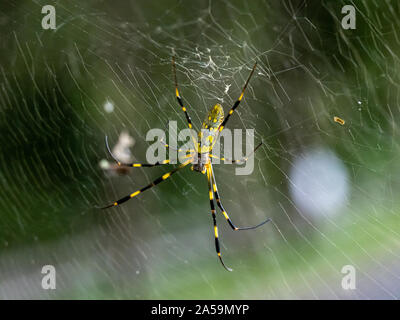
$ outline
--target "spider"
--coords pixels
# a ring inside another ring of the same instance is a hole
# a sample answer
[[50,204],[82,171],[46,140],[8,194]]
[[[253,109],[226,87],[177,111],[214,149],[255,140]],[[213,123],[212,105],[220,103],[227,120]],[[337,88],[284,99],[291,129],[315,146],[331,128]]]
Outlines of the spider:
[[[269,218],[257,225],[248,227],[237,227],[232,221],[223,206],[216,183],[211,158],[217,158],[217,157],[211,154],[213,148],[221,131],[222,131],[231,116],[239,105],[243,97],[249,82],[256,68],[257,63],[255,63],[239,97],[229,111],[227,116],[224,119],[224,112],[222,106],[218,104],[211,108],[206,117],[202,125],[202,130],[198,132],[198,143],[194,143],[194,149],[188,150],[185,161],[176,168],[158,178],[146,186],[102,208],[103,209],[118,206],[134,197],[166,180],[183,168],[192,163],[191,170],[206,174],[208,182],[209,198],[214,229],[215,247],[218,257],[223,267],[229,271],[233,271],[224,262],[221,255],[216,218],[216,209],[214,199],[227,222],[234,231],[255,229],[270,221]],[[191,130],[193,127],[191,119],[183,102],[178,89],[178,83],[176,73],[175,59],[172,56],[172,69],[174,78],[176,98],[185,115],[188,126]],[[107,136],[105,136],[106,146],[109,153],[116,162],[118,166],[141,167],[152,167],[170,163],[166,160],[152,164],[146,163],[124,163],[118,160],[113,154],[110,149]],[[248,156],[240,160],[230,160],[234,163],[246,163]],[[253,153],[262,145],[262,142],[254,148]],[[226,158],[219,158],[223,162]],[[165,143],[165,147],[170,147]]]

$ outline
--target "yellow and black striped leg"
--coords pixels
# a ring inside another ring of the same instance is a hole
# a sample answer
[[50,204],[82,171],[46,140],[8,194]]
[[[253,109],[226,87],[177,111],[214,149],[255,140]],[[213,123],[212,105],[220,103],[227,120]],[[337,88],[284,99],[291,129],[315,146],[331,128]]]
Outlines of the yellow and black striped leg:
[[217,254],[220,261],[224,268],[228,271],[232,271],[232,269],[226,266],[224,262],[223,261],[220,250],[220,245],[218,235],[218,229],[216,219],[216,211],[214,202],[212,189],[211,182],[211,167],[207,165],[207,170],[206,168],[207,174],[208,183],[209,191],[209,195],[211,210],[213,221],[214,228],[215,244]]
[[178,167],[171,171],[163,175],[155,180],[151,183],[144,187],[118,200],[117,200],[111,204],[101,208],[102,209],[106,209],[112,207],[117,206],[135,197],[141,193],[155,186],[161,182],[166,180],[167,179],[179,170],[183,168],[187,165],[192,162],[192,159],[189,160],[183,163]]
[[232,163],[241,164],[242,164],[246,163],[249,157],[256,152],[263,143],[264,142],[260,142],[254,149],[250,154],[241,159],[237,160],[232,160]]
[[250,154],[241,159],[237,160],[232,160],[230,161],[234,164],[245,164],[250,156],[256,152],[263,143],[262,142],[258,144]]
[[248,230],[255,229],[261,226],[270,221],[270,219],[269,218],[259,224],[254,226],[244,227],[236,227],[234,223],[232,221],[229,216],[226,212],[222,204],[217,187],[213,170],[212,165],[210,165],[211,177],[212,186],[217,204],[220,209],[222,213],[233,230],[237,231],[244,230]]
[[228,113],[224,120],[219,127],[218,131],[222,131],[228,121],[230,117],[234,112],[235,110],[239,105],[244,95],[245,91],[252,76],[256,68],[257,64],[257,61],[254,65],[252,70],[248,78],[238,99]]
[[[182,149],[173,147],[166,143],[162,137],[160,141],[162,143],[165,148],[178,152],[182,152]],[[196,150],[192,149],[188,149],[190,150],[187,150],[187,152],[193,152]],[[166,131],[168,126],[168,121],[165,127],[164,131]]]
[[188,126],[191,130],[193,127],[192,123],[191,118],[188,113],[184,105],[183,104],[182,99],[180,96],[178,88],[178,85],[176,73],[175,59],[176,58],[172,57],[172,66],[174,78],[175,86],[175,91],[176,97],[178,102],[185,114],[188,125]]
[[[179,148],[177,149],[167,144],[161,139],[161,141],[163,144],[165,148],[173,150],[179,153],[180,153],[184,150]],[[193,149],[187,149],[186,151],[186,155],[182,157],[184,158],[182,159],[186,159],[192,157],[193,157],[193,153],[197,150]],[[182,158],[181,156],[180,158]]]
[[[184,150],[179,148],[177,149],[167,144],[161,139],[162,144],[163,142],[164,147],[172,150],[177,152],[181,152]],[[197,150],[193,149],[187,149],[186,152],[188,154],[194,153]]]
[[114,159],[118,166],[135,167],[153,167],[165,164],[167,164],[171,161],[168,159],[167,159],[161,162],[157,162],[153,164],[143,163],[124,163],[120,161],[119,160],[111,151],[110,146],[109,148],[108,138],[109,137],[105,136],[106,147],[107,147],[108,152],[113,159]]
[[250,154],[243,158],[239,160],[232,160],[228,158],[222,157],[221,158],[214,155],[210,154],[210,157],[213,158],[218,159],[222,161],[229,161],[233,163],[240,164],[244,164],[252,154],[256,152],[263,143],[264,142],[262,142],[258,144]]

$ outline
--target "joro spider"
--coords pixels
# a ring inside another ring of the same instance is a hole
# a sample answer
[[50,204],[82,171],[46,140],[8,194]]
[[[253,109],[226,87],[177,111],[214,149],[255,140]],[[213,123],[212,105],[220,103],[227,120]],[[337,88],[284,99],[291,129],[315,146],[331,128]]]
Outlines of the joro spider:
[[[227,123],[230,117],[239,105],[243,97],[249,82],[256,68],[257,63],[255,63],[239,97],[229,111],[228,115],[224,119],[224,112],[222,106],[218,104],[211,108],[206,117],[202,125],[202,129],[198,133],[198,143],[194,138],[194,149],[188,150],[187,159],[176,168],[158,178],[146,186],[102,208],[105,209],[117,206],[137,196],[141,193],[155,186],[164,181],[183,168],[192,163],[191,169],[207,175],[210,203],[214,229],[215,246],[218,257],[225,270],[232,271],[232,269],[226,266],[221,256],[216,217],[216,210],[214,200],[214,195],[218,207],[221,211],[231,228],[235,231],[255,229],[270,221],[270,218],[257,225],[246,227],[237,227],[232,221],[223,206],[221,200],[217,187],[212,164],[210,158],[217,158],[211,153],[219,135]],[[175,60],[172,56],[172,66],[175,85],[175,92],[177,100],[185,115],[189,129],[193,128],[191,118],[188,113],[179,93],[176,73]],[[109,146],[107,136],[106,137],[106,145],[109,153],[119,166],[140,167],[152,167],[170,163],[166,160],[152,164],[144,163],[124,163],[119,161],[112,153]],[[239,160],[230,160],[234,163],[245,163],[249,156]],[[253,154],[262,144],[262,142],[255,147]],[[218,158],[224,162],[226,158]],[[165,143],[165,147],[170,147]]]

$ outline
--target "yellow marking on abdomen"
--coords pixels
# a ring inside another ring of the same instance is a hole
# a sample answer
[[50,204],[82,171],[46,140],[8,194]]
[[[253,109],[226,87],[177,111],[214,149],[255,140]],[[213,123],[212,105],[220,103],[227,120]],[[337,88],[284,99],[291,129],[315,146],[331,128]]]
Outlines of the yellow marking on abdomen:
[[216,226],[214,226],[215,237],[218,238],[218,230]]

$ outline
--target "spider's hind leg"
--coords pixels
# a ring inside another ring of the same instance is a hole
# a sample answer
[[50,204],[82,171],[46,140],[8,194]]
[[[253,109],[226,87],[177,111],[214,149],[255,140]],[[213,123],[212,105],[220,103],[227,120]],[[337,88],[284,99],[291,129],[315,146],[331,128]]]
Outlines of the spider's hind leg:
[[220,246],[218,233],[218,229],[216,219],[216,211],[214,202],[212,189],[211,182],[212,177],[211,174],[211,166],[207,165],[206,168],[207,177],[208,181],[209,195],[211,210],[213,221],[214,227],[215,245],[217,254],[220,261],[224,268],[228,271],[232,271],[232,269],[226,266],[222,258],[220,250]]
[[137,196],[143,192],[154,187],[160,183],[170,178],[173,174],[177,172],[183,168],[187,165],[191,163],[191,159],[190,159],[180,165],[176,168],[171,171],[164,174],[160,177],[156,179],[152,182],[144,187],[120,199],[115,201],[112,203],[104,207],[100,207],[100,209],[105,209],[120,205],[121,204]]
[[217,204],[228,223],[231,227],[233,230],[237,231],[244,230],[248,230],[255,229],[261,226],[270,221],[272,220],[269,218],[259,224],[254,226],[244,227],[237,227],[232,221],[229,216],[226,212],[223,206],[221,201],[216,183],[214,174],[212,166],[212,164],[210,164],[211,178],[212,187],[213,189]]

